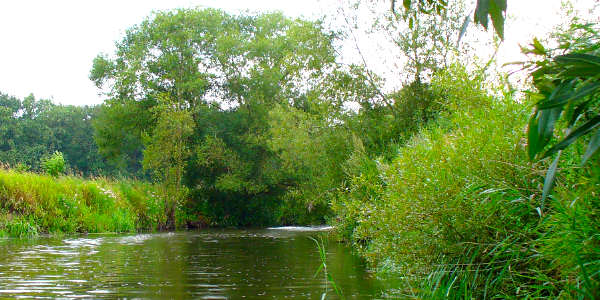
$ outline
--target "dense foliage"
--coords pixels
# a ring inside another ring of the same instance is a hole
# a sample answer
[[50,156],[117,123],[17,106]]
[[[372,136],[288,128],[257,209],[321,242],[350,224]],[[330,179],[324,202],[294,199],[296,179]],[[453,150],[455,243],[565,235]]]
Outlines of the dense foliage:
[[41,175],[4,169],[0,169],[0,236],[34,236],[40,233],[59,233],[130,232],[138,230],[153,230],[166,225],[167,218],[164,214],[163,202],[160,196],[158,187],[149,184],[124,180],[117,182],[101,178],[93,180],[84,180],[80,178],[65,176],[58,178],[48,175]]
[[[542,58],[531,63],[533,82],[537,90],[536,96],[539,100],[535,105],[535,111],[530,119],[528,137],[530,158],[534,159],[538,154],[542,158],[556,156],[546,176],[543,198],[547,198],[553,183],[562,150],[577,141],[583,139],[588,135],[592,136],[588,143],[588,147],[582,159],[582,165],[596,153],[600,146],[600,114],[599,110],[600,88],[600,32],[597,24],[591,23],[582,24],[575,18],[571,23],[566,31],[557,33],[558,45],[555,49],[547,49],[536,38],[532,44],[533,49],[526,49],[526,52]],[[558,141],[551,143],[556,135],[560,137]],[[561,133],[561,127],[566,127],[566,132]]]
[[38,171],[43,170],[42,161],[49,157],[56,151],[62,152],[71,172],[86,175],[95,175],[108,171],[105,162],[98,152],[98,148],[93,138],[94,132],[91,123],[97,112],[98,108],[56,105],[48,100],[37,100],[31,95],[22,100],[0,93],[0,162],[23,169]]
[[[376,20],[370,30],[383,30],[397,47],[392,50],[408,62],[397,79],[404,87],[389,92],[382,88],[383,80],[365,66],[339,64],[336,43],[342,36],[323,27],[322,23],[288,18],[280,14],[232,15],[213,9],[183,9],[156,13],[128,30],[112,55],[102,54],[94,60],[90,78],[108,97],[101,106],[86,108],[56,105],[29,97],[22,101],[0,94],[0,161],[14,165],[13,171],[0,171],[0,232],[24,236],[40,231],[124,231],[191,226],[241,226],[248,225],[333,223],[341,239],[353,245],[371,266],[381,272],[402,276],[406,284],[396,291],[400,297],[431,298],[597,298],[600,287],[599,137],[598,123],[598,26],[573,22],[567,31],[556,32],[558,49],[547,49],[536,39],[528,51],[542,58],[531,61],[533,85],[523,98],[484,71],[491,65],[467,64],[468,49],[458,47],[465,30],[464,3],[457,1],[403,1],[404,12],[394,11]],[[487,28],[488,16],[502,37],[506,0],[478,0],[474,20]],[[84,174],[121,174],[155,180],[155,185],[136,182],[88,181],[60,175],[61,161],[60,151],[69,167]],[[45,170],[54,177],[22,172],[30,168],[35,171]],[[560,151],[561,158],[552,162],[542,158]]]
[[[341,180],[340,164],[349,153],[348,133],[336,130],[343,104],[350,99],[339,99],[338,93],[358,99],[369,91],[360,80],[360,68],[347,68],[336,63],[333,42],[335,34],[324,30],[319,23],[289,19],[279,14],[248,16],[233,16],[217,10],[202,10],[180,10],[158,13],[128,31],[113,57],[105,56],[96,57],[90,78],[111,97],[105,104],[96,123],[96,138],[101,151],[110,158],[131,165],[140,163],[133,158],[143,154],[144,168],[161,171],[160,182],[167,182],[166,173],[173,173],[174,186],[186,185],[193,200],[189,204],[215,223],[237,225],[307,222],[322,222],[327,212],[327,202],[324,191],[335,187]],[[336,149],[336,156],[327,154]]]

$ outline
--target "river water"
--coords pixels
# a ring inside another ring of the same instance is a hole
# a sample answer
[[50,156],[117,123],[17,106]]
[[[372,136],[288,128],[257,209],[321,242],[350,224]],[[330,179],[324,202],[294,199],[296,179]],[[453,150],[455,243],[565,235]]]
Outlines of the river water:
[[[255,230],[215,230],[125,235],[97,235],[54,237],[41,237],[33,239],[0,239],[0,297],[47,298],[163,298],[182,299],[186,298],[203,299],[321,299],[323,292],[328,300],[338,298],[324,278],[324,273],[314,276],[321,263],[314,241],[308,238],[324,234],[304,228],[278,228]],[[347,299],[370,299],[379,298],[386,285],[365,270],[359,259],[344,245],[329,240],[326,244],[328,270]]]

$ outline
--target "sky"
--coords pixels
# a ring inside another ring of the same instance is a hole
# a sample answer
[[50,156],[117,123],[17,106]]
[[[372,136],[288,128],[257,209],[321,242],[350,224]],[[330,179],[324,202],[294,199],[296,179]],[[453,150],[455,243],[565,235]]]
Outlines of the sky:
[[[38,98],[51,99],[56,103],[78,105],[90,105],[102,103],[103,98],[98,94],[98,90],[88,78],[93,58],[102,53],[114,53],[115,43],[123,37],[126,29],[140,22],[153,11],[177,8],[210,7],[220,8],[233,13],[247,10],[264,12],[278,10],[291,17],[318,18],[339,0],[204,0],[136,0],[68,1],[64,0],[44,1],[21,0],[17,1],[5,1],[0,1],[0,92],[22,98],[32,93]],[[506,34],[507,38],[499,54],[506,61],[519,59],[519,44],[527,43],[533,35],[541,35],[551,29],[559,20],[558,15],[562,0],[508,0],[510,18],[507,24]],[[590,5],[595,0],[580,0],[583,6]],[[345,49],[349,57],[354,57],[351,53],[355,49]]]

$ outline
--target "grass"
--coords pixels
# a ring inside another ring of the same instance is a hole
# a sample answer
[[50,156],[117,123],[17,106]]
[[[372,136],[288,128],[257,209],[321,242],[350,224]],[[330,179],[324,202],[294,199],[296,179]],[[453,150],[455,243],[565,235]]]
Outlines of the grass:
[[130,232],[146,230],[155,230],[165,223],[164,202],[160,197],[159,187],[151,184],[135,181],[114,181],[103,178],[88,180],[76,177],[64,176],[57,178],[47,175],[4,169],[0,169],[0,235],[19,237],[35,236],[40,233],[71,233]]
[[329,285],[332,285],[333,290],[340,299],[345,299],[342,291],[335,281],[332,275],[328,270],[327,265],[327,259],[326,246],[322,235],[320,234],[319,239],[313,237],[309,237],[315,244],[316,247],[319,254],[319,258],[321,263],[319,267],[314,276],[317,277],[322,272],[324,276],[325,286],[325,290],[321,297],[322,300],[326,298],[329,291]]

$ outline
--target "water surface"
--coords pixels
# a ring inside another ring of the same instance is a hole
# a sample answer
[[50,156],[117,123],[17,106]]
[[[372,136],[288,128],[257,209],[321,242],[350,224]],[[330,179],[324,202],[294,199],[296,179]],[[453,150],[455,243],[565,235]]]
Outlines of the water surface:
[[[62,237],[41,237],[33,239],[0,239],[0,297],[47,298],[176,298],[217,299],[321,299],[322,294],[327,291],[327,299],[337,298],[321,274],[314,276],[321,263],[314,242],[307,238],[321,233],[302,229],[288,229],[278,228],[258,230],[210,230],[185,232],[124,235],[97,235]],[[330,241],[327,245],[328,269],[348,299],[377,299],[384,288],[383,283],[376,280],[346,246]]]

